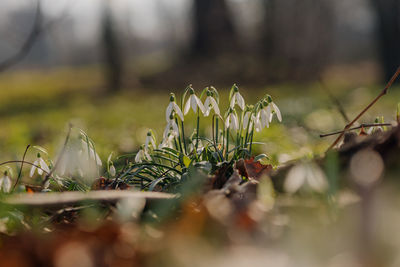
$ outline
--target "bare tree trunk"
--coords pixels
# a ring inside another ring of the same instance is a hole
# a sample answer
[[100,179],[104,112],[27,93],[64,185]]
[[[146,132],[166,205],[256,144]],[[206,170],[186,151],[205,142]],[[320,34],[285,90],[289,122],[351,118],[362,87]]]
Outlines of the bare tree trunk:
[[225,0],[194,0],[194,10],[193,23],[194,30],[191,48],[193,56],[211,56],[232,50],[237,44],[235,31],[231,20],[231,16]]
[[123,66],[123,62],[121,52],[121,46],[120,46],[116,31],[111,8],[108,0],[104,1],[102,20],[102,44],[104,60],[105,68],[105,73],[107,81],[107,92],[115,92],[120,90],[122,86]]
[[330,43],[332,32],[332,9],[329,0],[264,0],[265,8],[265,20],[263,32],[263,48],[266,64],[273,69],[273,74],[275,79],[299,79],[303,80],[312,79],[317,79],[319,74],[323,69],[329,59]]
[[400,0],[371,0],[374,8],[376,12],[378,21],[378,34],[380,50],[381,59],[383,67],[384,75],[385,80],[389,80],[392,75],[396,72],[396,70],[400,64]]

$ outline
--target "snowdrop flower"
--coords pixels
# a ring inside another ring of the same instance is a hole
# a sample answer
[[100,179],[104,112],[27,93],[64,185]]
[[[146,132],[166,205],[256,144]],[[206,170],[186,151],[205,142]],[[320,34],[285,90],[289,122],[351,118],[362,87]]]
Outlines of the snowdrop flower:
[[174,136],[173,134],[169,133],[166,139],[165,137],[162,142],[159,146],[159,149],[161,149],[165,147],[169,148],[173,148],[173,144]]
[[[50,173],[50,170],[47,164],[43,159],[40,154],[39,152],[37,155],[37,159],[34,161],[30,171],[30,176],[31,178],[34,174],[36,170],[39,175],[41,175],[43,174],[43,170],[47,172],[48,173]],[[41,167],[39,168],[35,167],[37,166]]]
[[[95,151],[91,145],[87,145],[89,144],[84,140],[82,138],[82,146],[83,150],[82,151],[82,155],[87,155],[90,157],[88,158],[89,160],[91,159],[95,161],[97,166],[102,166],[102,162],[99,156]],[[88,151],[89,148],[89,153]]]
[[191,87],[189,91],[190,95],[185,105],[184,109],[184,113],[186,115],[189,111],[191,107],[195,114],[197,112],[197,108],[199,108],[202,113],[205,114],[206,111],[204,106],[201,101],[195,94],[194,90]]
[[230,100],[230,107],[233,108],[237,102],[237,104],[243,111],[245,108],[245,102],[243,98],[239,92],[239,90],[237,86],[235,84],[233,87],[233,94]]
[[286,192],[290,193],[294,193],[300,189],[304,184],[308,184],[311,189],[318,192],[322,192],[326,190],[328,186],[327,178],[322,170],[314,163],[304,163],[293,166],[288,173],[284,183],[284,188]]
[[[189,151],[192,152],[196,149],[196,138],[193,138],[190,144],[189,145]],[[197,145],[197,153],[200,154],[202,153],[200,152],[202,152],[204,148],[203,144],[201,140],[198,140]]]
[[245,114],[243,120],[243,128],[246,129],[247,129],[248,126],[250,130],[251,129],[253,125],[254,118],[255,118],[252,112],[253,108],[253,106],[248,106],[246,109]]
[[109,172],[112,177],[115,177],[116,173],[116,170],[113,164],[112,163],[109,169]]
[[254,127],[256,131],[256,132],[260,132],[263,128],[260,117],[260,114],[259,114],[256,116],[255,117],[252,113],[252,118],[254,123]]
[[144,160],[149,160],[147,161],[151,160],[151,158],[147,151],[145,149],[143,145],[142,145],[139,150],[135,157],[135,161],[136,163],[140,163]]
[[267,101],[263,101],[260,106],[261,108],[259,112],[261,121],[262,128],[266,127],[269,128],[269,122],[270,122],[272,118],[272,114],[270,106]]
[[236,113],[232,110],[234,109],[230,108],[228,115],[225,122],[225,127],[230,129],[237,130],[239,129],[239,124],[238,119]]
[[[378,131],[382,131],[383,133],[384,129],[382,126],[377,126],[375,127],[370,127],[367,132],[368,135],[370,135],[374,132]],[[381,118],[377,117],[374,122],[376,124],[380,123],[384,123],[384,120],[383,115]]]
[[269,122],[273,121],[272,120],[273,114],[277,114],[276,115],[280,123],[282,120],[282,118],[281,113],[277,105],[272,101],[272,97],[269,95],[267,95],[267,101],[269,105],[267,106],[271,106],[270,108],[273,112],[273,113],[271,112],[269,116]]
[[163,139],[165,139],[167,138],[169,134],[171,134],[175,137],[179,135],[179,130],[178,125],[177,125],[175,120],[174,120],[172,115],[171,115],[163,134]]
[[149,148],[149,144],[151,144],[153,149],[157,148],[156,147],[155,140],[154,136],[151,131],[148,131],[145,142],[145,149],[148,150]]
[[3,177],[0,178],[0,190],[5,193],[9,193],[11,190],[11,180],[9,176],[7,171],[5,171]]
[[207,117],[209,115],[211,110],[213,109],[215,113],[216,114],[220,116],[220,112],[217,101],[215,99],[213,96],[213,94],[211,91],[207,90],[207,97],[204,103],[205,110],[205,114],[203,114]]
[[168,122],[169,119],[173,111],[178,115],[182,122],[183,120],[184,122],[184,117],[182,112],[178,105],[176,104],[175,100],[175,96],[172,92],[170,95],[170,102],[168,106],[167,105],[166,114],[166,121]]

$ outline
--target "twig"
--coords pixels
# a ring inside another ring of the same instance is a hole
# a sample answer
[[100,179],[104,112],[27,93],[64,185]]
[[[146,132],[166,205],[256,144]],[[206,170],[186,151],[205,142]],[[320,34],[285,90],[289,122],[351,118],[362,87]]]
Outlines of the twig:
[[73,128],[72,124],[69,124],[68,132],[62,149],[59,156],[56,161],[55,165],[54,166],[51,170],[46,176],[42,183],[42,185],[45,185],[48,180],[53,173],[57,168],[65,152],[66,148],[67,145],[70,137],[72,126]]
[[33,22],[33,26],[29,34],[24,42],[17,52],[13,55],[1,62],[0,63],[0,72],[3,72],[19,62],[26,57],[31,50],[40,35],[44,30],[48,30],[58,22],[62,20],[65,16],[66,12],[61,16],[57,19],[50,20],[43,24],[43,17],[41,9],[41,2],[42,1],[38,0],[37,3],[34,21]]
[[21,178],[23,166],[27,152],[30,147],[30,143],[26,148],[24,153],[23,156],[22,160],[21,165],[17,179],[13,187],[13,190],[15,190],[15,188],[19,182]]
[[337,145],[340,140],[344,135],[358,119],[376,103],[382,96],[386,94],[388,90],[400,74],[400,65],[397,70],[390,80],[376,98],[372,100],[372,102],[365,107],[352,121],[346,125],[342,132],[337,138],[329,147],[327,150],[328,151],[330,150]]
[[32,29],[27,38],[17,53],[13,55],[7,59],[1,62],[0,63],[0,72],[2,72],[14,65],[24,58],[29,52],[30,51],[41,32],[42,28],[42,18],[41,5],[39,0],[37,3],[36,9],[36,13]]
[[[349,130],[347,131],[357,130],[357,129],[373,127],[386,126],[392,126],[392,124],[388,123],[376,123],[374,124],[362,124],[359,126],[347,129]],[[343,132],[343,130],[339,131],[338,131],[325,134],[320,134],[320,136],[321,138],[334,135],[339,134]]]

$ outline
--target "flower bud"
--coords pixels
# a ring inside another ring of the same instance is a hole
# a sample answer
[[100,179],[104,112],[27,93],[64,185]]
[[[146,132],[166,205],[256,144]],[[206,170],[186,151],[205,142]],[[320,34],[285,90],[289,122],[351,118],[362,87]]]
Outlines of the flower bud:
[[239,89],[235,83],[233,86],[233,88],[234,92],[238,92],[239,90]]

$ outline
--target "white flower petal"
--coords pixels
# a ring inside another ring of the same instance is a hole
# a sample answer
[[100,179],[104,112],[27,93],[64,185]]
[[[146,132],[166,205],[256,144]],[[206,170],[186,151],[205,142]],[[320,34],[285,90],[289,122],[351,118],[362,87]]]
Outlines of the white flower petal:
[[239,124],[238,119],[236,115],[232,113],[231,115],[232,115],[233,128],[234,130],[238,130],[239,128]]
[[237,94],[237,102],[239,106],[243,111],[245,107],[245,103],[244,99],[238,91]]
[[204,115],[207,116],[210,114],[211,107],[210,103],[211,101],[210,97],[211,99],[211,96],[207,96],[207,97],[204,103],[205,111],[206,111]]
[[194,113],[197,113],[197,103],[196,99],[197,100],[195,95],[193,93],[190,97],[190,104],[192,109]]
[[232,96],[230,104],[230,108],[234,108],[235,104],[236,98],[237,93],[234,93]]
[[286,177],[284,184],[284,188],[286,192],[290,193],[294,193],[300,189],[300,188],[304,183],[306,178],[307,172],[304,165],[302,163],[291,168]]
[[186,103],[184,109],[184,115],[185,115],[189,112],[191,100],[190,96]]
[[173,103],[173,108],[180,118],[182,122],[183,120],[184,122],[184,116],[181,110],[178,105],[174,102]]
[[143,151],[141,150],[139,150],[135,157],[135,161],[136,163],[140,163],[142,160],[141,161]]
[[220,110],[218,104],[215,99],[211,97],[210,102],[211,100],[211,105],[214,110],[215,114],[220,115]]
[[9,193],[11,190],[11,185],[12,187],[11,183],[12,183],[10,178],[8,177],[10,176],[5,176],[3,177],[2,186],[2,191],[6,193]]
[[199,108],[204,115],[206,111],[206,110],[200,99],[196,96],[195,95],[196,102]]
[[307,177],[307,181],[311,188],[316,191],[319,192],[324,192],[328,187],[327,178],[322,170],[315,164],[314,164],[310,166],[309,167],[309,171]]
[[110,174],[113,178],[116,174],[116,170],[113,164],[112,166],[111,164],[110,169]]
[[230,124],[230,114],[226,119],[225,123],[225,127],[228,128],[229,128]]
[[39,162],[37,158],[33,163],[32,168],[31,166],[30,175],[28,176],[32,177],[34,175],[36,168],[37,165],[38,167]]
[[279,109],[275,103],[271,102],[272,105],[274,110],[276,113],[277,117],[280,122],[282,121],[282,118],[281,113]]
[[40,167],[48,173],[50,172],[50,170],[47,164],[43,159],[44,158],[40,158],[39,161]]
[[98,166],[102,166],[102,162],[98,154],[96,152],[95,157],[96,163]]
[[249,123],[249,116],[250,112],[246,112],[243,119],[243,128],[246,129]]
[[171,113],[173,109],[173,106],[174,102],[170,102],[166,110],[166,120],[168,121],[170,118]]

